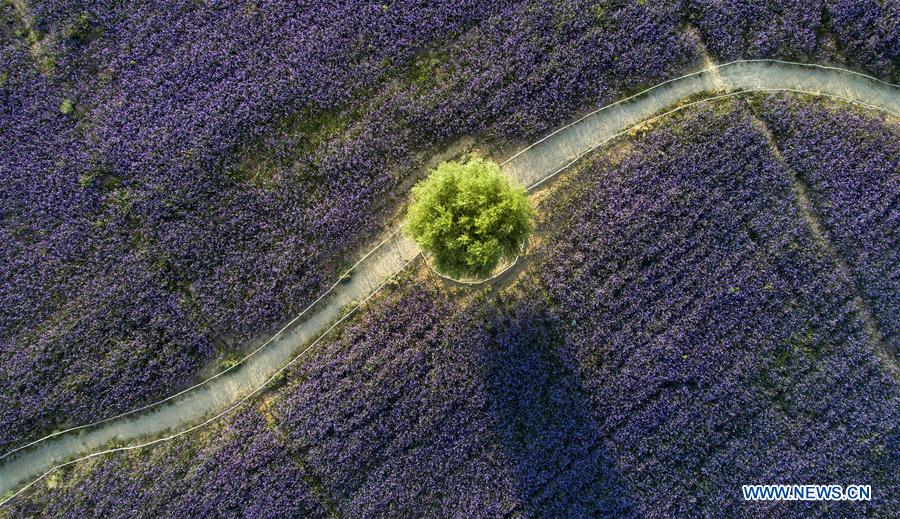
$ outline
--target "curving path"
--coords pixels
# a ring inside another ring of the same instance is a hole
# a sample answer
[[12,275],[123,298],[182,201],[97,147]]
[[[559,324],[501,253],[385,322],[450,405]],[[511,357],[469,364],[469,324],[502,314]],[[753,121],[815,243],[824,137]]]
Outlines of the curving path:
[[[260,391],[322,338],[417,257],[421,251],[396,229],[388,238],[373,248],[322,296],[265,343],[235,366],[167,399],[106,420],[56,433],[21,447],[0,457],[0,495],[8,495],[0,504],[4,503],[57,468],[106,453],[135,449],[172,439],[210,423],[237,407]],[[762,91],[787,91],[833,97],[900,116],[900,87],[857,73],[837,68],[769,60],[752,60],[731,62],[670,80],[591,113],[551,134],[516,154],[502,164],[504,172],[530,189],[535,188],[599,146],[641,124],[708,100]],[[682,104],[677,104],[703,94],[707,97]]]

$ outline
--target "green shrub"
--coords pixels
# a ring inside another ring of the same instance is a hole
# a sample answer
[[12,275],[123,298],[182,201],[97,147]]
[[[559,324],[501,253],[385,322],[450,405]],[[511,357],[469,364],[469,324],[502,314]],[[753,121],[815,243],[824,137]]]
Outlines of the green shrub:
[[65,115],[71,115],[74,111],[74,103],[69,98],[64,98],[60,105],[60,112]]
[[437,269],[452,276],[474,276],[483,277],[489,275],[501,259],[512,259],[518,254],[533,225],[534,211],[525,195],[524,188],[512,185],[502,174],[497,163],[474,157],[465,163],[444,162],[426,179],[418,183],[413,190],[414,200],[408,211],[405,230],[426,252],[430,253]]

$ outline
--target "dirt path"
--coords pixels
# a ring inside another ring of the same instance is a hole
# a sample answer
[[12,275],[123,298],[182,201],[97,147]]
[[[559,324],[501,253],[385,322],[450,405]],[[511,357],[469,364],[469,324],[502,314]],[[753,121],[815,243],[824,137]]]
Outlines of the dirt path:
[[766,138],[773,156],[785,167],[803,217],[814,238],[826,251],[833,264],[834,268],[844,279],[848,280],[852,307],[863,325],[864,330],[884,369],[900,381],[900,372],[894,350],[886,341],[871,308],[862,296],[862,291],[858,285],[852,269],[831,240],[825,229],[822,216],[812,199],[808,183],[791,168],[789,163],[784,157],[772,131],[759,115],[754,112],[754,120],[759,130]]
[[[29,444],[0,457],[0,494],[5,502],[56,468],[88,458],[118,451],[136,449],[171,439],[210,423],[247,401],[313,347],[326,334],[359,307],[359,302],[369,297],[419,255],[417,246],[395,231],[359,261],[342,280],[268,341],[234,367],[167,399],[103,421],[60,432]],[[787,91],[821,95],[845,100],[900,115],[900,88],[863,75],[840,69],[767,60],[733,62],[670,80],[582,117],[514,155],[502,164],[504,172],[530,189],[538,186],[596,148],[641,124],[708,100],[760,91]]]

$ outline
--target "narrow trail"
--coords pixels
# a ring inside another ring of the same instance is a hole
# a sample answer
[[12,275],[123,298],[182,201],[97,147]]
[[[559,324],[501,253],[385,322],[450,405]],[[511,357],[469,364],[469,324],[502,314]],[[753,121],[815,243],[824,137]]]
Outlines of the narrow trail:
[[[357,310],[370,297],[419,256],[420,249],[397,229],[362,258],[324,294],[271,338],[233,367],[166,399],[102,421],[62,431],[22,446],[0,457],[0,495],[8,495],[0,505],[60,467],[109,453],[137,449],[176,438],[213,422],[249,400],[309,351],[328,333]],[[900,87],[857,73],[832,67],[798,64],[772,60],[750,60],[727,63],[667,81],[588,114],[520,151],[501,164],[503,171],[530,190],[538,187],[604,143],[626,134],[635,127],[707,101],[754,92],[793,92],[831,97],[900,116]]]
[[852,308],[862,323],[865,332],[885,371],[900,380],[900,367],[897,362],[896,353],[887,343],[872,310],[861,294],[863,293],[858,284],[857,278],[845,258],[841,255],[826,229],[823,218],[809,193],[811,189],[807,181],[798,174],[784,157],[774,134],[765,121],[750,107],[760,131],[766,138],[773,155],[786,169],[796,198],[803,217],[815,240],[824,248],[834,267],[848,282],[848,290],[850,291]]

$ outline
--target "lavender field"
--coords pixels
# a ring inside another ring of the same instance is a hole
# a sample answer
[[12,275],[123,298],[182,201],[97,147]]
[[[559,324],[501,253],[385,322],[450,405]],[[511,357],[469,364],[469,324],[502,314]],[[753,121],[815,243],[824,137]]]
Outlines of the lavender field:
[[[835,129],[832,142],[855,152],[860,167],[875,173],[884,165],[877,139],[896,130],[896,123],[839,106],[779,96],[716,103],[682,115],[594,157],[556,183],[542,201],[541,241],[523,273],[509,286],[451,293],[423,268],[416,268],[281,381],[279,386],[212,429],[144,451],[101,458],[69,469],[11,502],[10,515],[92,516],[139,509],[149,516],[560,516],[735,516],[792,511],[810,516],[829,515],[837,505],[847,514],[884,514],[899,507],[897,479],[900,385],[853,302],[857,276],[890,262],[871,255],[843,273],[804,215],[794,182],[802,167],[788,151],[816,147],[814,136],[792,135],[769,143],[759,112],[796,126],[839,115],[868,131],[858,140]],[[748,481],[824,481],[864,481],[877,490],[871,503],[743,503],[734,489]],[[843,170],[820,168],[821,177],[808,177],[813,195],[840,181]],[[896,191],[896,165],[885,170],[883,189]],[[855,235],[833,235],[840,251]],[[896,335],[884,334],[887,346],[897,348]]]
[[[534,195],[539,224],[520,267],[496,283],[464,290],[439,280],[419,261],[246,405],[194,433],[144,449],[98,457],[54,472],[1,506],[0,517],[584,517],[893,516],[900,511],[900,373],[896,362],[900,340],[900,116],[809,95],[757,94],[705,102],[631,132],[591,154]],[[440,159],[475,151],[501,160],[580,115],[673,77],[733,59],[774,58],[846,68],[891,83],[900,83],[900,5],[880,0],[731,2],[696,0],[625,1],[147,2],[0,0],[0,455],[57,430],[100,420],[167,397],[234,363],[322,294],[403,212],[412,184]],[[874,490],[871,502],[744,502],[739,487],[751,483],[867,484]]]
[[[103,37],[85,44],[62,36],[74,13],[45,16],[43,50],[57,57],[51,80],[40,74],[27,42],[8,27],[11,63],[27,69],[7,80],[10,132],[20,136],[9,153],[20,163],[3,189],[4,216],[48,204],[74,213],[57,226],[51,215],[4,217],[4,227],[31,238],[4,241],[4,249],[3,343],[13,370],[3,370],[2,446],[13,446],[62,424],[79,424],[114,414],[187,385],[211,358],[233,352],[309,304],[405,195],[404,186],[430,152],[471,134],[482,134],[485,143],[527,139],[582,109],[583,103],[614,100],[624,88],[663,77],[688,64],[696,54],[687,36],[679,32],[676,7],[621,6],[608,14],[618,22],[601,43],[584,31],[594,16],[585,10],[555,33],[544,30],[568,12],[563,4],[553,12],[526,5],[450,3],[437,7],[395,4],[393,13],[374,4],[363,9],[315,2],[300,10],[272,4],[254,14],[241,2],[197,10],[195,2],[184,2],[181,9],[148,5],[143,10],[119,4],[77,7],[105,31]],[[69,134],[65,143],[48,147],[25,109],[38,110]],[[19,174],[42,174],[58,165],[63,170],[50,180],[61,194],[54,199]],[[119,265],[126,254],[140,255],[146,263],[138,270],[126,265],[104,285],[96,279]],[[180,318],[151,321],[157,306],[169,307]],[[79,300],[99,316],[82,320],[83,313],[65,306]],[[34,75],[54,93],[26,92]],[[76,106],[69,116],[59,113],[63,98]],[[141,309],[124,302],[129,299],[144,303]],[[116,294],[126,299],[106,307]],[[509,25],[522,27],[509,36]]]

